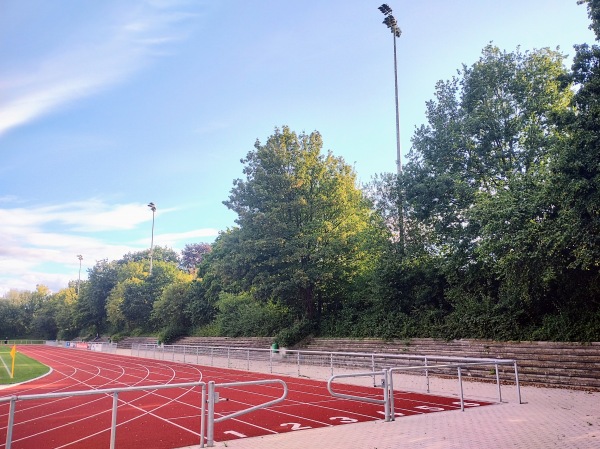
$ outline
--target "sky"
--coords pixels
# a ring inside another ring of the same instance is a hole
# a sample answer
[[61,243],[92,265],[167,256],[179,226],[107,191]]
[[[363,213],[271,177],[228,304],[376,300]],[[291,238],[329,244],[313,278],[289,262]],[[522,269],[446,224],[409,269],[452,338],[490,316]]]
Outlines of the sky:
[[[258,140],[264,143],[277,127],[286,125],[298,133],[320,131],[325,147],[354,167],[360,183],[370,182],[375,174],[396,171],[396,153],[393,36],[382,22],[381,0],[1,0],[0,5],[0,296],[12,289],[31,291],[43,284],[55,293],[79,277],[81,255],[81,280],[99,259],[118,260],[125,254],[150,248],[153,214],[147,203],[156,203],[154,244],[180,251],[188,244],[214,241],[219,232],[235,226],[235,215],[221,203],[228,198],[235,179],[244,177],[242,160]],[[389,0],[389,4],[403,33],[397,42],[400,125],[403,160],[416,127],[426,123],[425,103],[434,98],[435,82],[452,78],[464,64],[472,65],[489,42],[507,51],[557,47],[572,58],[574,44],[594,42],[585,6],[578,6],[575,0]]]

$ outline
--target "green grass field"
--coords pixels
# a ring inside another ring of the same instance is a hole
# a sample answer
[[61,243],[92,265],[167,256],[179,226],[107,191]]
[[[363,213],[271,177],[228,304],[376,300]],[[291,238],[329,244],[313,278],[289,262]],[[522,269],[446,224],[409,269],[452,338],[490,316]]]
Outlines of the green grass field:
[[40,376],[50,371],[50,368],[28,357],[23,354],[19,353],[19,348],[17,345],[17,351],[15,360],[14,379],[10,377],[11,372],[12,360],[10,353],[12,346],[0,346],[0,384],[11,384],[23,382]]

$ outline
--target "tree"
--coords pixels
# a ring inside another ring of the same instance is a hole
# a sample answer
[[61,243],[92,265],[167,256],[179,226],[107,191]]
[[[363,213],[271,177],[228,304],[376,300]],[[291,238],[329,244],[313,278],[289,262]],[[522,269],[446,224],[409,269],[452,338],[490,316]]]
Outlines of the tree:
[[549,168],[556,157],[556,148],[562,139],[555,118],[567,110],[572,94],[567,83],[562,82],[567,73],[560,53],[547,49],[507,53],[490,45],[484,49],[481,59],[470,67],[462,66],[461,77],[437,84],[436,101],[427,102],[428,126],[423,126],[415,133],[405,180],[410,218],[419,221],[426,247],[431,254],[444,256],[443,271],[447,284],[445,295],[456,311],[449,319],[450,327],[466,335],[502,338],[518,338],[523,329],[534,320],[547,301],[547,285],[535,273],[552,270],[539,249],[540,228],[551,215],[553,206],[545,194],[552,185]]
[[264,302],[279,301],[300,318],[306,318],[318,325],[322,313],[344,299],[345,292],[361,272],[371,266],[373,259],[365,250],[369,237],[372,210],[356,185],[355,173],[341,158],[334,157],[332,153],[321,155],[322,139],[318,132],[297,135],[286,126],[271,135],[264,145],[257,141],[254,148],[243,161],[246,180],[236,179],[229,198],[224,204],[239,215],[236,221],[238,227],[221,235],[214,244],[211,256],[214,272],[218,274],[223,289],[231,293],[252,292],[254,297]]
[[[155,246],[152,253],[153,261],[161,261],[171,263],[179,263],[179,256],[176,251],[172,249],[167,247]],[[150,249],[125,254],[120,260],[120,263],[136,262],[149,261],[150,257]]]
[[120,265],[117,272],[117,283],[110,292],[106,306],[107,317],[114,331],[131,331],[135,330],[148,331],[156,330],[151,319],[151,315],[156,301],[160,298],[166,288],[174,283],[186,281],[191,282],[191,276],[178,270],[176,263],[158,261],[154,263],[152,275],[146,270],[146,262],[129,261]]
[[202,263],[206,255],[210,253],[212,248],[210,244],[206,243],[198,243],[194,244],[186,244],[184,248],[181,253],[181,268],[190,272],[195,271]]
[[13,290],[9,290],[0,300],[0,329],[3,334],[0,338],[10,338],[14,337],[27,336],[29,323],[26,319],[24,312],[22,296],[30,293]]
[[96,262],[95,266],[88,270],[88,280],[80,283],[80,295],[77,304],[77,323],[78,327],[88,334],[96,334],[104,329],[106,322],[106,302],[111,291],[117,283],[118,263],[115,261],[110,262],[105,259]]

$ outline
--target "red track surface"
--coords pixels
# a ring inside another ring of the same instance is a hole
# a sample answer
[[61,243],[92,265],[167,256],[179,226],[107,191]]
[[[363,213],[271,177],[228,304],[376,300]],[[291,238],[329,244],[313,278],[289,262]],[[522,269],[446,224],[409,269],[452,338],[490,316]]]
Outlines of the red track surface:
[[[278,405],[215,424],[215,441],[219,441],[350,423],[383,419],[383,406],[374,404],[334,398],[330,395],[324,382],[171,362],[114,355],[82,350],[41,346],[20,346],[19,351],[53,368],[50,374],[40,379],[0,391],[0,397],[58,392],[202,381],[222,383],[279,378],[287,383],[289,390],[288,398]],[[17,402],[12,449],[105,449],[109,447],[112,400],[110,394],[79,397],[24,401]],[[200,388],[175,388],[162,390],[119,393],[116,448],[168,449],[199,444],[200,424]],[[223,400],[216,405],[216,417],[278,398],[283,393],[279,384],[233,388],[217,388]],[[456,409],[461,407],[457,399],[437,396],[395,391],[396,416],[400,416]],[[335,384],[335,390],[354,395],[382,398],[382,389]],[[8,403],[0,404],[0,448],[5,447],[9,408]],[[469,401],[466,406],[488,405],[488,403]]]

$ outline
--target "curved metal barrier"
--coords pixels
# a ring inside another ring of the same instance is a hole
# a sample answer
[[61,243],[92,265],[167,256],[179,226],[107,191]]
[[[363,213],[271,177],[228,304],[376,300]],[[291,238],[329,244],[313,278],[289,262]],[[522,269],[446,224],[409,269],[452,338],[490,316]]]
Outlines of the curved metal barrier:
[[[329,378],[327,385],[328,390],[332,396],[345,399],[349,399],[364,402],[384,405],[384,413],[386,422],[390,421],[391,410],[390,405],[394,402],[390,402],[390,392],[394,392],[388,387],[389,383],[389,370],[384,370],[377,372],[369,372],[350,374],[335,375]],[[333,380],[344,378],[365,377],[373,377],[377,375],[382,375],[383,377],[382,381],[383,399],[378,399],[360,396],[351,395],[343,393],[335,392],[332,387]],[[392,396],[392,401],[393,399],[393,393]]]
[[[264,408],[280,403],[287,398],[288,390],[287,384],[283,380],[277,379],[267,380],[250,381],[226,383],[216,385],[214,381],[210,381],[208,385],[208,417],[207,442],[207,446],[211,447],[214,446],[214,424],[230,419]],[[225,415],[215,419],[214,414],[215,403],[219,402],[219,396],[215,389],[220,388],[229,388],[252,385],[263,385],[277,383],[283,386],[283,393],[279,398],[254,406]],[[204,447],[203,442],[200,447]]]

